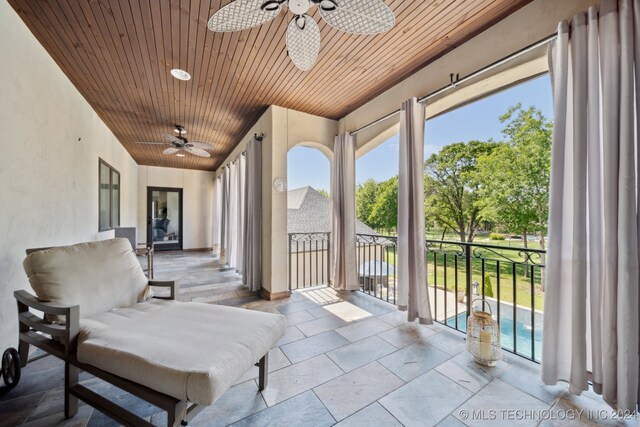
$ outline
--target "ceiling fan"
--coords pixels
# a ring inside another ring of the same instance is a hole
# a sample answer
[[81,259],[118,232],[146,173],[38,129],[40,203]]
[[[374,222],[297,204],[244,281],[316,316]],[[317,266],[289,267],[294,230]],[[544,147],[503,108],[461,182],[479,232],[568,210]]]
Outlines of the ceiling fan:
[[294,15],[288,26],[286,36],[287,50],[292,61],[301,71],[308,71],[315,65],[320,49],[320,31],[317,24],[308,13],[314,4],[318,7],[321,17],[331,26],[342,31],[358,34],[375,34],[389,31],[395,24],[395,16],[389,7],[381,0],[236,0],[217,11],[208,22],[208,29],[217,32],[227,32],[238,31],[254,27],[265,23],[275,18],[280,12],[284,4]]
[[166,134],[162,134],[168,142],[135,142],[136,144],[159,145],[173,145],[164,150],[162,154],[171,155],[175,154],[180,157],[184,157],[186,152],[197,156],[207,158],[212,157],[206,150],[213,150],[213,145],[208,143],[189,141],[186,137],[186,131],[183,126],[175,125],[174,133],[175,132],[177,136]]

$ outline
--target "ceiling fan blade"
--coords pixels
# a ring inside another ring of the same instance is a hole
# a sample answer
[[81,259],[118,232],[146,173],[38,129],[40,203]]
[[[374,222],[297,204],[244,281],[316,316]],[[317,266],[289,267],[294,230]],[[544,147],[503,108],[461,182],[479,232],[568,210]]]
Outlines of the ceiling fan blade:
[[214,148],[213,144],[201,142],[189,141],[189,144],[195,148],[198,148],[204,150],[211,150]]
[[381,0],[340,0],[332,11],[330,8],[323,8],[321,3],[319,8],[322,18],[330,25],[342,31],[359,34],[375,34],[389,31],[395,24],[395,16],[392,10]]
[[207,158],[212,156],[207,152],[201,149],[193,147],[185,147],[185,151],[197,156]]
[[286,38],[287,48],[291,59],[297,68],[303,71],[308,71],[312,69],[318,57],[320,49],[320,31],[318,26],[314,19],[307,15],[296,17],[289,23]]
[[163,152],[163,154],[167,155],[171,155],[176,153],[182,150],[178,149],[180,148],[173,147],[172,147],[165,149]]
[[147,141],[135,141],[134,144],[138,144],[153,145],[166,145],[166,142],[153,142]]
[[167,133],[163,134],[163,135],[167,141],[176,145],[180,146],[184,145],[184,142],[180,139],[172,135],[166,134]]
[[[239,31],[255,27],[265,23],[275,18],[280,12],[282,3],[275,1],[268,2],[267,0],[236,0],[231,3],[218,10],[208,21],[208,28],[215,32],[228,32]],[[264,4],[269,3],[268,7]]]

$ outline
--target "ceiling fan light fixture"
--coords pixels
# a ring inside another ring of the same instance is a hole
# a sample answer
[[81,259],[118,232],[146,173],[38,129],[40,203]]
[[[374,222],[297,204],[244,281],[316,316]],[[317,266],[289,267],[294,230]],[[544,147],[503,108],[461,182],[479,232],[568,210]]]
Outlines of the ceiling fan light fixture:
[[296,19],[296,24],[300,30],[304,30],[306,25],[306,18],[303,16],[298,16],[294,19]]
[[290,11],[295,15],[302,15],[306,14],[311,7],[311,0],[288,0],[287,5]]
[[336,1],[334,0],[321,0],[319,3],[319,7],[324,11],[328,12],[336,10],[338,6]]
[[287,27],[287,52],[294,65],[302,71],[309,71],[316,62],[320,49],[320,32],[316,21],[308,14],[313,5],[317,7],[321,17],[329,26],[351,34],[379,34],[391,30],[395,24],[395,14],[384,0],[233,0],[213,14],[208,22],[208,29],[217,32],[241,31],[259,26],[273,20],[282,10],[284,4],[294,16]]
[[337,9],[333,10],[327,10],[321,5],[331,3],[331,0],[322,0],[319,9],[320,14],[324,21],[331,26],[339,30],[354,34],[372,35],[386,32],[392,29],[395,25],[395,16],[392,10],[386,4],[383,0],[336,0]]
[[171,69],[170,73],[173,77],[179,80],[183,81],[187,81],[191,79],[191,75],[187,72],[183,70],[175,68],[177,69]]
[[266,12],[270,12],[279,11],[281,6],[282,1],[274,0],[268,0],[261,5],[261,9]]
[[187,153],[200,157],[207,158],[212,156],[207,150],[213,150],[214,146],[210,143],[204,142],[189,141],[185,136],[187,132],[183,126],[179,125],[174,125],[174,132],[179,135],[175,136],[167,133],[162,134],[166,142],[133,142],[138,144],[167,145],[170,145],[161,152],[165,155],[175,155],[178,157],[186,157]]
[[[320,31],[318,26],[314,19],[307,15],[299,17],[294,17],[289,24],[286,35],[287,50],[290,58],[296,67],[302,71],[310,71],[315,63],[318,57],[320,49]],[[299,21],[304,20],[304,26],[301,28]]]

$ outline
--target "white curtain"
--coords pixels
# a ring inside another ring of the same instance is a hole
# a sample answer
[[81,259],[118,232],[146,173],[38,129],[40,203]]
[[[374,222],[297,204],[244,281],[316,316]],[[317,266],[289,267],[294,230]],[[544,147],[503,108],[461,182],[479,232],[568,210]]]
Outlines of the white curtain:
[[229,184],[230,172],[228,167],[224,167],[221,177],[221,185],[220,222],[220,264],[228,264],[228,254],[229,230]]
[[220,255],[221,247],[221,242],[222,230],[221,226],[222,212],[222,175],[219,175],[215,181],[215,199],[213,224],[214,224],[213,232],[214,254],[217,247],[217,254]]
[[238,233],[237,224],[239,197],[238,191],[239,173],[239,165],[236,160],[229,165],[230,182],[229,185],[229,212],[228,229],[229,229],[227,245],[227,252],[228,254],[227,263],[230,268],[235,268],[236,264],[238,247],[237,235]]
[[236,256],[233,261],[233,265],[239,273],[242,273],[244,254],[245,215],[245,205],[246,201],[245,197],[246,169],[246,157],[244,153],[238,157],[238,176],[237,191],[238,195],[237,208],[238,215],[235,219],[237,232],[235,237],[237,242],[236,252]]
[[246,170],[244,214],[244,234],[243,257],[243,283],[249,287],[252,291],[259,291],[261,287],[262,273],[262,180],[262,149],[261,142],[254,139],[248,143],[246,153]]
[[355,140],[349,133],[335,137],[334,156],[331,166],[332,170],[331,187],[331,200],[332,208],[330,221],[331,225],[330,247],[331,257],[331,277],[333,286],[338,289],[345,290],[357,290],[359,286],[357,278],[356,253],[355,189]]
[[638,190],[639,186],[638,165],[638,84],[640,57],[640,0],[602,0],[599,13],[595,6],[574,17],[570,29],[566,22],[560,23],[557,40],[549,51],[554,97],[554,116],[549,223],[549,246],[547,258],[542,367],[542,380],[549,385],[562,380],[570,382],[570,392],[579,393],[588,388],[589,372],[596,392],[602,394],[605,401],[621,410],[635,410],[639,400],[639,309]]
[[229,207],[229,230],[227,246],[228,246],[228,266],[235,269],[237,272],[241,272],[243,261],[244,224],[245,182],[245,157],[242,153],[238,158],[229,165],[230,174]]
[[400,115],[400,135],[398,209],[398,266],[397,305],[400,310],[407,311],[409,321],[419,320],[422,324],[432,324],[426,276],[425,246],[424,183],[424,139],[425,107],[414,98],[403,103]]

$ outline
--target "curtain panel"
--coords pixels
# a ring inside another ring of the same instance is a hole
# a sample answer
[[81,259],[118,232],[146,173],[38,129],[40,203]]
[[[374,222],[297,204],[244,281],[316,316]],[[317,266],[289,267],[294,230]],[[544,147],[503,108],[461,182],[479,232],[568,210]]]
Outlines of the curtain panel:
[[239,202],[238,185],[239,187],[239,165],[237,159],[229,164],[229,173],[230,177],[229,184],[229,204],[228,229],[227,252],[227,263],[228,267],[233,268],[237,266],[236,262],[237,258],[238,245],[237,236],[238,235],[237,222]]
[[262,268],[261,243],[262,197],[262,158],[260,141],[254,140],[248,143],[246,153],[242,153],[227,166],[223,167],[222,174],[216,179],[216,202],[214,232],[214,242],[220,246],[220,263],[234,269],[243,276],[243,283],[250,287],[252,291],[257,291],[261,288]]
[[331,264],[331,283],[335,288],[343,290],[359,290],[356,261],[356,230],[355,207],[355,142],[353,137],[348,133],[336,137],[334,145],[334,156],[331,166],[332,170],[331,193],[331,236],[330,240]]
[[243,152],[239,157],[238,161],[239,173],[239,178],[237,191],[239,195],[238,206],[238,210],[239,214],[236,219],[237,223],[237,229],[238,231],[236,236],[238,244],[238,248],[234,265],[236,269],[241,274],[243,270],[244,254],[245,253],[244,246],[245,224],[245,219],[246,211],[245,207],[246,203],[246,181],[247,177],[246,164],[246,156]]
[[220,255],[221,247],[221,240],[222,232],[221,228],[222,206],[222,177],[220,174],[215,181],[215,199],[213,225],[214,223],[213,234],[214,254]]
[[243,283],[253,291],[259,291],[261,287],[262,273],[262,143],[254,139],[247,144],[246,155],[244,202],[244,214],[243,265],[242,269],[243,275]]
[[408,313],[408,321],[418,320],[424,324],[432,324],[432,317],[430,309],[426,275],[425,248],[424,180],[424,139],[425,107],[415,98],[405,101],[402,105],[400,116],[400,140],[398,198],[398,265],[397,304],[399,309]]
[[229,184],[230,172],[228,167],[224,167],[221,177],[221,189],[220,220],[220,263],[224,264],[228,263],[228,258],[227,249],[229,238]]
[[246,178],[245,155],[241,153],[229,166],[229,173],[230,177],[229,184],[229,215],[228,217],[227,264],[230,268],[234,268],[238,274],[242,272],[244,253],[244,229],[245,223],[244,219],[245,211],[245,184]]
[[548,52],[553,85],[554,115],[549,222],[549,246],[547,259],[542,366],[542,380],[549,385],[561,380],[570,382],[570,391],[577,394],[587,389],[590,376],[595,390],[611,405],[621,410],[636,410],[640,395],[639,362],[639,244],[638,206],[640,177],[638,173],[638,114],[640,59],[640,0],[603,0],[599,10],[595,7],[573,17],[570,27],[566,21],[559,24],[557,39]]

